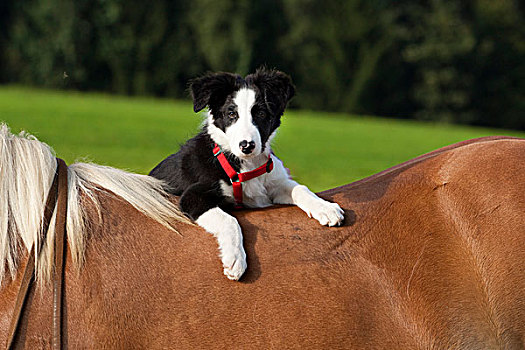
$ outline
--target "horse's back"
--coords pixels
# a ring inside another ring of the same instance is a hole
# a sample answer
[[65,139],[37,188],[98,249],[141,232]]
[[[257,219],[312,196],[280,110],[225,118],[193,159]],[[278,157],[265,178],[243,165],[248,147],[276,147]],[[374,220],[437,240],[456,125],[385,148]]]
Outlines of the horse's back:
[[[353,335],[354,345],[358,347],[366,342],[383,348],[390,331],[394,330],[397,339],[403,339],[409,348],[523,348],[525,340],[525,278],[525,202],[523,194],[525,190],[525,140],[502,139],[477,142],[444,151],[359,183],[327,192],[346,208],[354,209],[356,219],[353,228],[362,248],[350,262],[367,271],[368,281],[376,281],[375,292],[370,289],[360,296],[369,300],[360,303],[353,311],[361,316],[353,315],[357,323],[369,314],[377,314],[378,304],[384,315],[375,319],[379,322],[367,332],[361,330]],[[354,281],[363,285],[362,277],[353,277]],[[396,320],[396,328],[391,327],[392,319]]]

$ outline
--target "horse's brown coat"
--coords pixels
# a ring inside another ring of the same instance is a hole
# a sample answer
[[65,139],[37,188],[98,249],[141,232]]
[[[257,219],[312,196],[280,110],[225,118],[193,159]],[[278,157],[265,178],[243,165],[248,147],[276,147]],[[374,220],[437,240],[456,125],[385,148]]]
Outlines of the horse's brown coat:
[[[222,274],[215,239],[196,226],[179,224],[180,237],[147,219],[123,202],[109,197],[104,198],[105,211],[102,225],[93,231],[89,240],[85,264],[79,274],[71,270],[71,261],[66,262],[66,340],[70,348],[102,349],[163,348],[186,349],[212,348],[229,349],[320,349],[449,349],[523,349],[525,345],[525,140],[481,140],[441,150],[370,178],[322,193],[323,197],[337,202],[345,209],[346,225],[339,228],[327,228],[308,218],[295,206],[237,212],[236,216],[243,229],[249,268],[240,282],[229,281]],[[50,289],[31,295],[22,325],[19,347],[31,349],[49,347],[51,339],[52,294]],[[4,340],[18,286],[16,281],[3,287],[0,302],[0,340]]]

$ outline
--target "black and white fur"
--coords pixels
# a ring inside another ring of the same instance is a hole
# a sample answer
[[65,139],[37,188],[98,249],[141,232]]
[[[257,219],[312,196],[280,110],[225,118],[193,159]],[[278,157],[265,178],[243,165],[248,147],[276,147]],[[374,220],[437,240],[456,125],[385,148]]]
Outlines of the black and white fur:
[[264,207],[273,204],[294,204],[324,225],[333,226],[342,224],[343,212],[339,205],[321,199],[304,186],[291,179],[282,163],[271,151],[270,143],[281,123],[280,119],[289,100],[293,97],[295,90],[290,78],[284,73],[273,70],[260,69],[244,78],[230,73],[214,73],[195,79],[190,86],[195,113],[208,107],[208,113],[201,132],[184,144],[179,151],[165,159],[150,172],[151,176],[164,180],[171,186],[173,194],[181,196],[180,203],[182,211],[198,224],[217,238],[225,274],[229,279],[238,280],[247,268],[241,228],[235,218],[226,212],[234,205],[233,189],[229,178],[212,152],[215,142],[220,146],[233,168],[238,172],[250,171],[264,164],[270,154],[274,164],[273,171],[243,183],[243,204],[247,207]]

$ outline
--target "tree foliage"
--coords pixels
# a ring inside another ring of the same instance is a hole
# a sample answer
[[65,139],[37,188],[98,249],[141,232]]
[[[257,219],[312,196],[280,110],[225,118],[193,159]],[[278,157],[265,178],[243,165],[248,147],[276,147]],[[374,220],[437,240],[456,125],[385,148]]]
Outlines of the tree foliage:
[[298,94],[293,103],[297,107],[503,127],[525,129],[525,25],[523,4],[516,0],[402,0],[394,2],[385,0],[263,0],[252,2],[245,0],[142,1],[130,0],[9,0],[0,5],[0,57],[4,63],[0,67],[0,81],[67,89],[109,91],[113,93],[184,97],[189,79],[208,71],[235,71],[244,75],[262,65],[278,68],[291,74],[297,86]]

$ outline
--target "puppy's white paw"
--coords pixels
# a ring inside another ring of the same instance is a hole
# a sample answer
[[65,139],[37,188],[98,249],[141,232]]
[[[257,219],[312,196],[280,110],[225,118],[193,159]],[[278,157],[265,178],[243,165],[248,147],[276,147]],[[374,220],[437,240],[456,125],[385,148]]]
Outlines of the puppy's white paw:
[[247,268],[246,255],[241,245],[240,249],[236,248],[223,249],[222,254],[222,261],[224,269],[224,275],[226,275],[228,279],[233,280],[239,280]]
[[243,239],[241,229],[236,219],[218,207],[214,207],[203,214],[196,220],[197,224],[214,235],[217,239],[219,246],[221,258],[224,269],[224,274],[231,280],[239,280],[247,268],[246,255],[243,246]]
[[337,203],[332,203],[327,201],[320,199],[313,207],[310,211],[309,216],[319,221],[320,225],[337,226],[341,225],[344,219],[344,212]]

